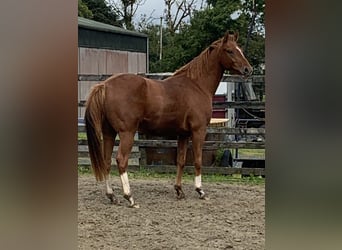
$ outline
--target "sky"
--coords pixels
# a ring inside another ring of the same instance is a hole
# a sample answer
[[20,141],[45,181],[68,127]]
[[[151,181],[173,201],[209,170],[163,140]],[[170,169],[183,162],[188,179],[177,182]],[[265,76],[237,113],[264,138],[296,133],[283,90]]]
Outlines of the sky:
[[[145,14],[149,17],[152,13],[152,17],[155,18],[155,22],[159,24],[160,22],[160,17],[163,16],[164,12],[165,6],[164,0],[146,0],[145,4],[140,6],[139,7],[135,16],[135,22],[138,22],[140,19],[141,14]],[[199,8],[203,0],[195,0],[195,4],[196,8]]]
[[146,14],[147,16],[151,16],[150,15],[154,9],[154,11],[152,15],[153,17],[158,19],[163,15],[164,7],[164,0],[146,0],[145,4],[140,6],[139,7],[137,11],[136,16],[139,19],[141,15],[142,14]]
[[[160,17],[163,16],[164,12],[165,6],[164,0],[146,0],[144,4],[138,7],[138,9],[134,18],[134,23],[138,23],[142,14],[146,14],[148,18],[151,15],[154,19],[155,17],[154,22],[157,24],[161,23],[160,22]],[[196,9],[199,9],[200,7],[203,0],[195,0],[195,5]],[[234,14],[233,13],[232,18],[236,18],[239,16],[239,12],[238,12]]]

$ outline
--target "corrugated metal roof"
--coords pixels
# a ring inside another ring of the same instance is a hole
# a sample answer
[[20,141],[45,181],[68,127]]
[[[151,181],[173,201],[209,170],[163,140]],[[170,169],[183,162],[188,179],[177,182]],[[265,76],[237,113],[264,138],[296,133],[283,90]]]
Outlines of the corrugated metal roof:
[[78,17],[78,26],[83,28],[90,29],[94,30],[107,32],[118,33],[127,35],[143,37],[147,37],[147,35],[145,34],[133,31],[126,30],[122,28],[99,22],[88,19],[82,17]]

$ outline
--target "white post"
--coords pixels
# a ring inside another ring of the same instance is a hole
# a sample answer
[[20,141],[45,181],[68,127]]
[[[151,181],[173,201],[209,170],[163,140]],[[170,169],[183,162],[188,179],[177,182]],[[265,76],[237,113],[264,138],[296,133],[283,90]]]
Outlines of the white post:
[[160,20],[160,50],[159,59],[162,60],[162,39],[163,41],[162,36],[162,22],[163,18],[161,15]]

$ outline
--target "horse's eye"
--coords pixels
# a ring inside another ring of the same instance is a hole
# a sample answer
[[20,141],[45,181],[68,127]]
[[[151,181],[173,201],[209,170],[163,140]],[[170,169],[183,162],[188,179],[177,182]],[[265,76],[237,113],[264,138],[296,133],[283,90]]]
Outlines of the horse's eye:
[[228,54],[233,55],[233,51],[228,49],[226,50]]

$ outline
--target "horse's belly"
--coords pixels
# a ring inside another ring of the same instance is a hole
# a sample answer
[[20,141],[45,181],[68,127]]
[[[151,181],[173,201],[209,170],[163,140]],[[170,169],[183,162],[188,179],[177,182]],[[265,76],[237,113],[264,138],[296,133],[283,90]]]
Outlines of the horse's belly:
[[169,119],[161,121],[157,119],[152,120],[148,120],[144,119],[139,125],[139,131],[143,133],[154,135],[190,135],[190,129],[185,126],[185,124],[183,124],[178,121],[171,119]]

